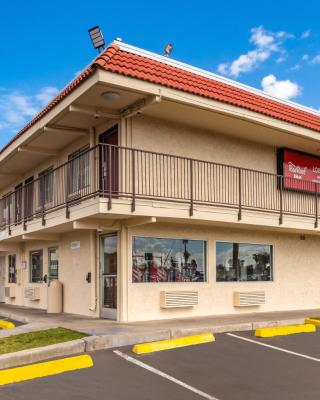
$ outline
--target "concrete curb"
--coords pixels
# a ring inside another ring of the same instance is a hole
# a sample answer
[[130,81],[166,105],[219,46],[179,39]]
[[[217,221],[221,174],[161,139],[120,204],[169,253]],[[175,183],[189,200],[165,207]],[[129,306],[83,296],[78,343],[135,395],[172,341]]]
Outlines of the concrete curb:
[[4,354],[0,356],[0,369],[3,369],[23,365],[30,364],[52,358],[64,356],[81,353],[85,352],[85,342],[81,339],[71,341],[58,344],[51,345],[39,348],[25,350],[13,353]]
[[[258,328],[265,327],[275,327],[289,325],[304,324],[304,318],[297,318],[275,321],[276,320],[222,325],[180,328],[174,328],[162,329],[137,333],[127,334],[93,335],[85,338],[53,345],[2,355],[0,357],[0,370],[3,369],[43,361],[52,358],[67,356],[68,355],[126,346],[140,343],[179,338],[184,336],[195,335],[208,332],[215,334],[220,333],[242,331],[253,331]],[[15,332],[17,334],[22,332]]]

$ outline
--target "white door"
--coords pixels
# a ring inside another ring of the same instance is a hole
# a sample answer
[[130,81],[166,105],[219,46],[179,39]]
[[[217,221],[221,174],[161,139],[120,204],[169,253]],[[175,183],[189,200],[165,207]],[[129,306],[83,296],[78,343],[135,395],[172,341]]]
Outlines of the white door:
[[6,257],[2,256],[0,258],[0,302],[4,302],[5,300],[5,258]]

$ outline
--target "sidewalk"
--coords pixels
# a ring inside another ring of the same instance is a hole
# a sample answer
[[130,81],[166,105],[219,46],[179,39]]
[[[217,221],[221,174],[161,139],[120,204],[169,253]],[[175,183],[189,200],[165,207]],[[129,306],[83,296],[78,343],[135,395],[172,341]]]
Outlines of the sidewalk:
[[7,331],[0,331],[0,336],[8,336],[14,334],[59,326],[83,332],[92,335],[99,336],[103,335],[114,336],[131,335],[135,336],[139,335],[143,336],[154,335],[158,336],[162,334],[171,337],[177,337],[189,334],[207,331],[215,333],[244,330],[252,330],[262,326],[274,326],[303,323],[305,318],[312,316],[320,316],[320,309],[292,311],[285,311],[262,313],[243,313],[236,315],[226,315],[181,319],[155,321],[122,323],[108,320],[90,318],[71,314],[47,314],[46,311],[15,306],[4,304],[0,304],[0,316],[10,319],[20,321],[26,323],[13,330]]
[[6,354],[0,355],[0,370],[6,368],[29,364],[49,359],[98,350],[126,346],[134,344],[168,339],[195,334],[207,332],[217,333],[254,330],[259,327],[287,325],[304,323],[304,318],[320,316],[320,310],[287,311],[267,313],[243,313],[236,315],[225,315],[209,317],[128,323],[120,323],[113,321],[84,317],[70,314],[47,314],[46,311],[3,304],[0,304],[0,319],[6,318],[12,320],[23,322],[24,324],[9,330],[0,330],[0,338],[23,333],[47,329],[59,326],[86,333],[90,336],[77,340]]

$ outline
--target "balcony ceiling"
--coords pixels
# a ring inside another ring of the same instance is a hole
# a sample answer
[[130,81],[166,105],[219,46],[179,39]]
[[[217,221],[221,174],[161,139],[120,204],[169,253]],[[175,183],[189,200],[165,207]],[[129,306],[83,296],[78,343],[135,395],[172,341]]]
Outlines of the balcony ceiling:
[[[57,153],[86,134],[89,136],[89,129],[96,127],[104,123],[108,120],[106,117],[99,117],[94,113],[97,111],[106,111],[115,114],[144,97],[142,94],[116,89],[100,84],[96,84],[76,99],[72,105],[84,109],[90,110],[90,114],[71,111],[67,108],[64,110],[51,121],[48,127],[58,127],[59,130],[51,130],[45,131],[42,127],[31,136],[22,146],[27,149],[40,149],[47,153]],[[24,176],[26,170],[32,170],[46,161],[51,154],[42,154],[39,152],[23,152],[16,149],[6,158],[0,162],[0,190],[18,180],[20,176]],[[107,91],[115,91],[119,93],[120,99],[110,102],[106,101],[101,95]]]

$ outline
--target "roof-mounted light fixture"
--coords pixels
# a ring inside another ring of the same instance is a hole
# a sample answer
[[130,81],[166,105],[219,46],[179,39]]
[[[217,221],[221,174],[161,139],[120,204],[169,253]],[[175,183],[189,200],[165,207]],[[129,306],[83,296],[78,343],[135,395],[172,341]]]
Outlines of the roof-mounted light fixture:
[[164,49],[164,56],[169,57],[171,54],[173,50],[173,45],[171,43],[167,43]]
[[105,48],[105,42],[101,31],[98,25],[88,30],[92,43],[95,49],[97,49],[99,52],[100,54]]

